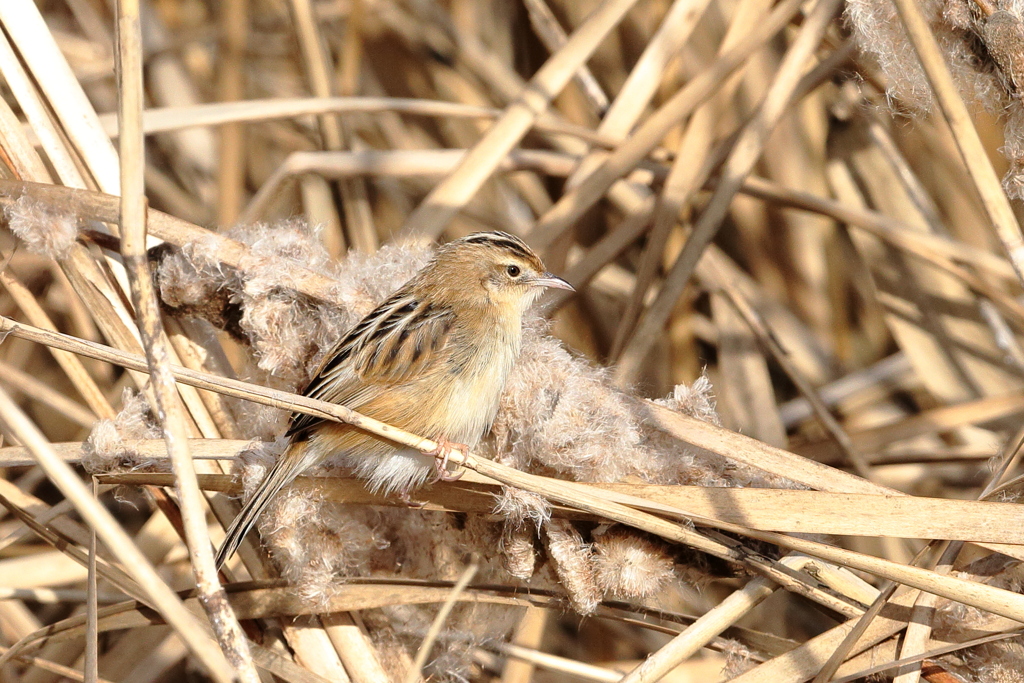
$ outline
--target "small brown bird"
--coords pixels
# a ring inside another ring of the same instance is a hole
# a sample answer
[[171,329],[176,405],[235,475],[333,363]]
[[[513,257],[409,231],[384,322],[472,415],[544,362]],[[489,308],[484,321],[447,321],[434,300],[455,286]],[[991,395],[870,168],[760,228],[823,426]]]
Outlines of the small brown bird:
[[349,425],[326,421],[300,413],[293,414],[289,431],[290,445],[232,523],[217,556],[218,568],[231,556],[273,497],[303,471],[336,456],[376,492],[399,493],[408,501],[408,492],[426,482],[432,473],[448,480],[447,456],[452,446],[474,447],[493,423],[500,394],[521,347],[523,314],[545,288],[574,289],[566,281],[547,272],[538,256],[520,238],[497,231],[476,233],[440,247],[434,258],[401,288],[348,332],[325,358],[303,395],[342,405],[376,419],[438,441],[438,452],[425,454],[382,441]]

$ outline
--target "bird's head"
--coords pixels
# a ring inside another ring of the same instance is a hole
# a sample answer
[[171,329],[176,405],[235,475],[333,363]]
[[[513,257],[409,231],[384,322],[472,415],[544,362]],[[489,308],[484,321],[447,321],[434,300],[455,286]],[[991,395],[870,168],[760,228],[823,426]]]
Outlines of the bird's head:
[[439,250],[434,262],[435,273],[446,285],[446,290],[461,299],[475,301],[482,305],[496,305],[521,314],[547,287],[573,291],[573,287],[563,279],[547,272],[538,255],[519,238],[504,232],[490,231],[476,233],[443,245]]

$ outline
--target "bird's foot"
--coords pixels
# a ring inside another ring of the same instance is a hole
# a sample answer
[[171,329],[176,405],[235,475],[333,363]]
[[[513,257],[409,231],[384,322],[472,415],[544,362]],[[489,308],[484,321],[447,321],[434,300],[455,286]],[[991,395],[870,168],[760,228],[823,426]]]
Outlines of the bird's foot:
[[449,457],[452,451],[457,450],[467,454],[470,448],[465,444],[450,441],[444,437],[438,440],[436,448],[430,451],[424,453],[435,457],[435,476],[431,483],[436,483],[440,481],[449,482],[457,481],[462,477],[464,470],[459,470],[453,473],[448,470]]
[[409,488],[404,488],[399,491],[399,499],[408,507],[417,509],[421,509],[426,506],[426,502],[422,501],[415,501],[411,499]]

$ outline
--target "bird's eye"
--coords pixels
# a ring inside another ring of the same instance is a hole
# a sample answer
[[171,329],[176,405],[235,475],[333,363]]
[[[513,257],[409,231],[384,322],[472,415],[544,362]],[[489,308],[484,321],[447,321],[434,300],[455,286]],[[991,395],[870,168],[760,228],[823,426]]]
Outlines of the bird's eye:
[[520,267],[513,265],[508,265],[506,269],[507,274],[511,277],[514,278],[518,277],[521,273]]

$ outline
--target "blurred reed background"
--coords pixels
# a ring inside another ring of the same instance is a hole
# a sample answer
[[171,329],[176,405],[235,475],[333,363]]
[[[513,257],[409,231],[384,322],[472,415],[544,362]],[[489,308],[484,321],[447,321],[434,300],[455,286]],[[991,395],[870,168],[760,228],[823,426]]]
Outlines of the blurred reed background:
[[[257,0],[0,0],[0,427],[0,679],[13,683],[223,681],[657,681],[798,683],[836,680],[1024,682],[1021,469],[1024,368],[1024,245],[1020,225],[1024,180],[1024,9],[996,0]],[[462,482],[430,487],[421,510],[371,496],[344,471],[301,482],[263,520],[264,548],[253,542],[217,577],[209,551],[271,458],[290,409],[331,410],[295,396],[330,343],[426,261],[431,244],[487,228],[522,235],[578,293],[544,300],[528,327],[524,356],[506,392],[494,433]]]

